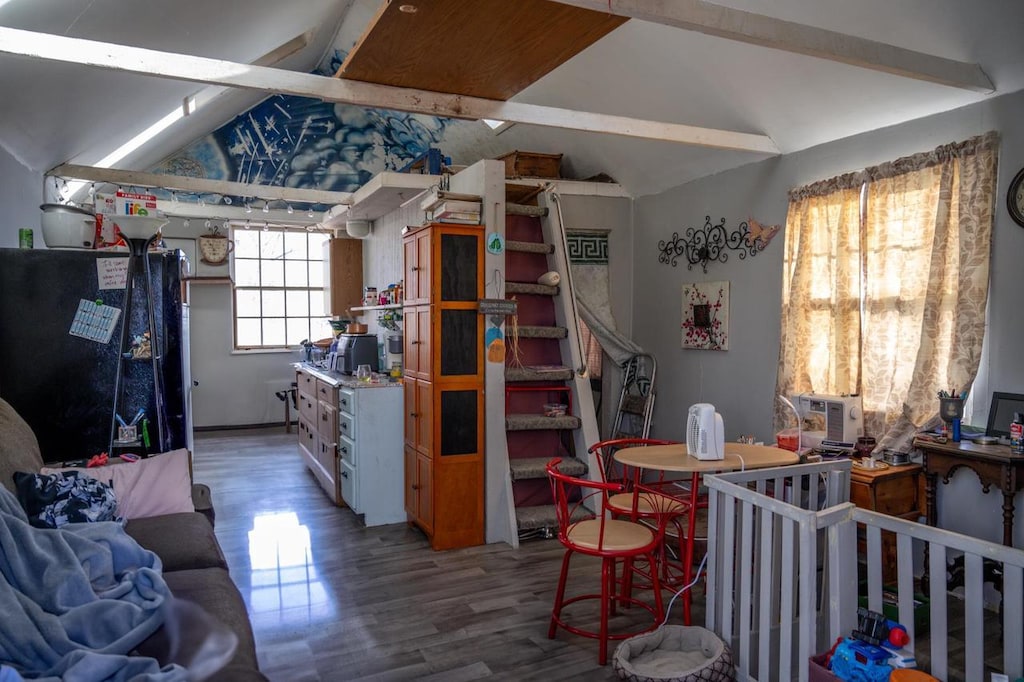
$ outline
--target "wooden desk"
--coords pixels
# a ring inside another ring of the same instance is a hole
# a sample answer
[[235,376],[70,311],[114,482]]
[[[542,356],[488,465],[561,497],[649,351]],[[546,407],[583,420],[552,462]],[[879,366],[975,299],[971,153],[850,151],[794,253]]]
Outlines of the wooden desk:
[[[637,475],[635,489],[640,490],[640,478],[644,470],[691,474],[689,496],[681,500],[688,505],[688,527],[683,560],[684,585],[688,585],[692,580],[694,540],[698,508],[707,506],[706,502],[700,504],[699,497],[700,477],[708,473],[791,465],[799,463],[799,456],[794,452],[775,447],[726,442],[725,447],[725,457],[721,460],[700,460],[689,455],[685,443],[625,448],[614,452],[614,459],[621,464],[633,467]],[[690,625],[691,597],[689,589],[683,596],[685,624]],[[663,488],[660,493],[666,494]]]
[[970,469],[978,476],[984,493],[988,493],[991,487],[996,486],[1003,494],[1003,544],[1012,547],[1014,507],[1014,495],[1024,487],[1024,476],[1020,475],[1024,467],[1024,455],[1012,455],[1007,445],[979,445],[968,441],[940,443],[915,438],[914,445],[922,451],[926,483],[926,495],[927,517],[929,525],[936,525],[936,480],[941,475],[943,483],[948,483],[957,469],[964,467]]

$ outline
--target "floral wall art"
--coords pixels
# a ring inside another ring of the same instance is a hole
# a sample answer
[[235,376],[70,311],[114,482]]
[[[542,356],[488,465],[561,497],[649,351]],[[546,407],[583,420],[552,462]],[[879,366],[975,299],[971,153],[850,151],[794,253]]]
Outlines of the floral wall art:
[[728,350],[729,323],[729,281],[724,281],[712,282],[688,283],[683,285],[682,298],[682,347],[692,349],[715,350]]

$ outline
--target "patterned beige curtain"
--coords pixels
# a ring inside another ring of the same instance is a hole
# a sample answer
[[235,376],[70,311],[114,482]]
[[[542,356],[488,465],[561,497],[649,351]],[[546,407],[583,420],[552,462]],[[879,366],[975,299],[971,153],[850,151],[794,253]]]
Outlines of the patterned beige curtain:
[[[792,192],[787,224],[785,273],[783,287],[782,336],[778,389],[784,396],[811,390],[821,393],[862,393],[866,433],[877,438],[880,446],[906,450],[915,431],[937,416],[939,390],[967,390],[977,373],[983,337],[999,136],[992,133]],[[823,311],[827,287],[831,309]],[[861,208],[859,182],[866,182]]]
[[865,293],[862,389],[866,431],[879,437],[879,447],[907,450],[915,432],[937,415],[939,390],[966,391],[977,374],[985,325],[998,144],[997,134],[990,134],[868,169],[863,255],[866,289]]
[[[782,304],[782,322],[777,394],[788,397],[808,391],[837,394],[857,392],[860,380],[860,200],[863,176],[849,175],[791,192],[786,226]],[[793,415],[778,400],[775,405],[777,429],[793,425]]]

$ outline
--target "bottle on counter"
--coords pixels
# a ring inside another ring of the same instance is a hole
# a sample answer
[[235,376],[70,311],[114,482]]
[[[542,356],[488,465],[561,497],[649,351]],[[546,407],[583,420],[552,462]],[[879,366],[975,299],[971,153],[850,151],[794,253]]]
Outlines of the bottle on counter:
[[1019,454],[1024,455],[1024,413],[1018,412],[1014,414],[1014,418],[1010,425],[1010,448],[1011,454]]

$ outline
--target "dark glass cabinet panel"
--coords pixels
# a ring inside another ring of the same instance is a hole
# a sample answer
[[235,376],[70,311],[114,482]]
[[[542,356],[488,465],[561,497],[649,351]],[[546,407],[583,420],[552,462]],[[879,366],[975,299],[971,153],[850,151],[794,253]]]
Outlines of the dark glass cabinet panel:
[[479,349],[478,326],[480,322],[480,316],[476,310],[441,310],[441,353],[441,376],[472,375],[477,374]]
[[441,456],[472,454],[477,453],[478,441],[478,406],[479,392],[475,390],[442,390],[440,398],[441,407],[440,424],[441,438],[440,451]]
[[474,301],[478,299],[477,267],[479,236],[469,235],[441,234],[440,257],[441,272],[440,277],[440,289],[441,301]]

